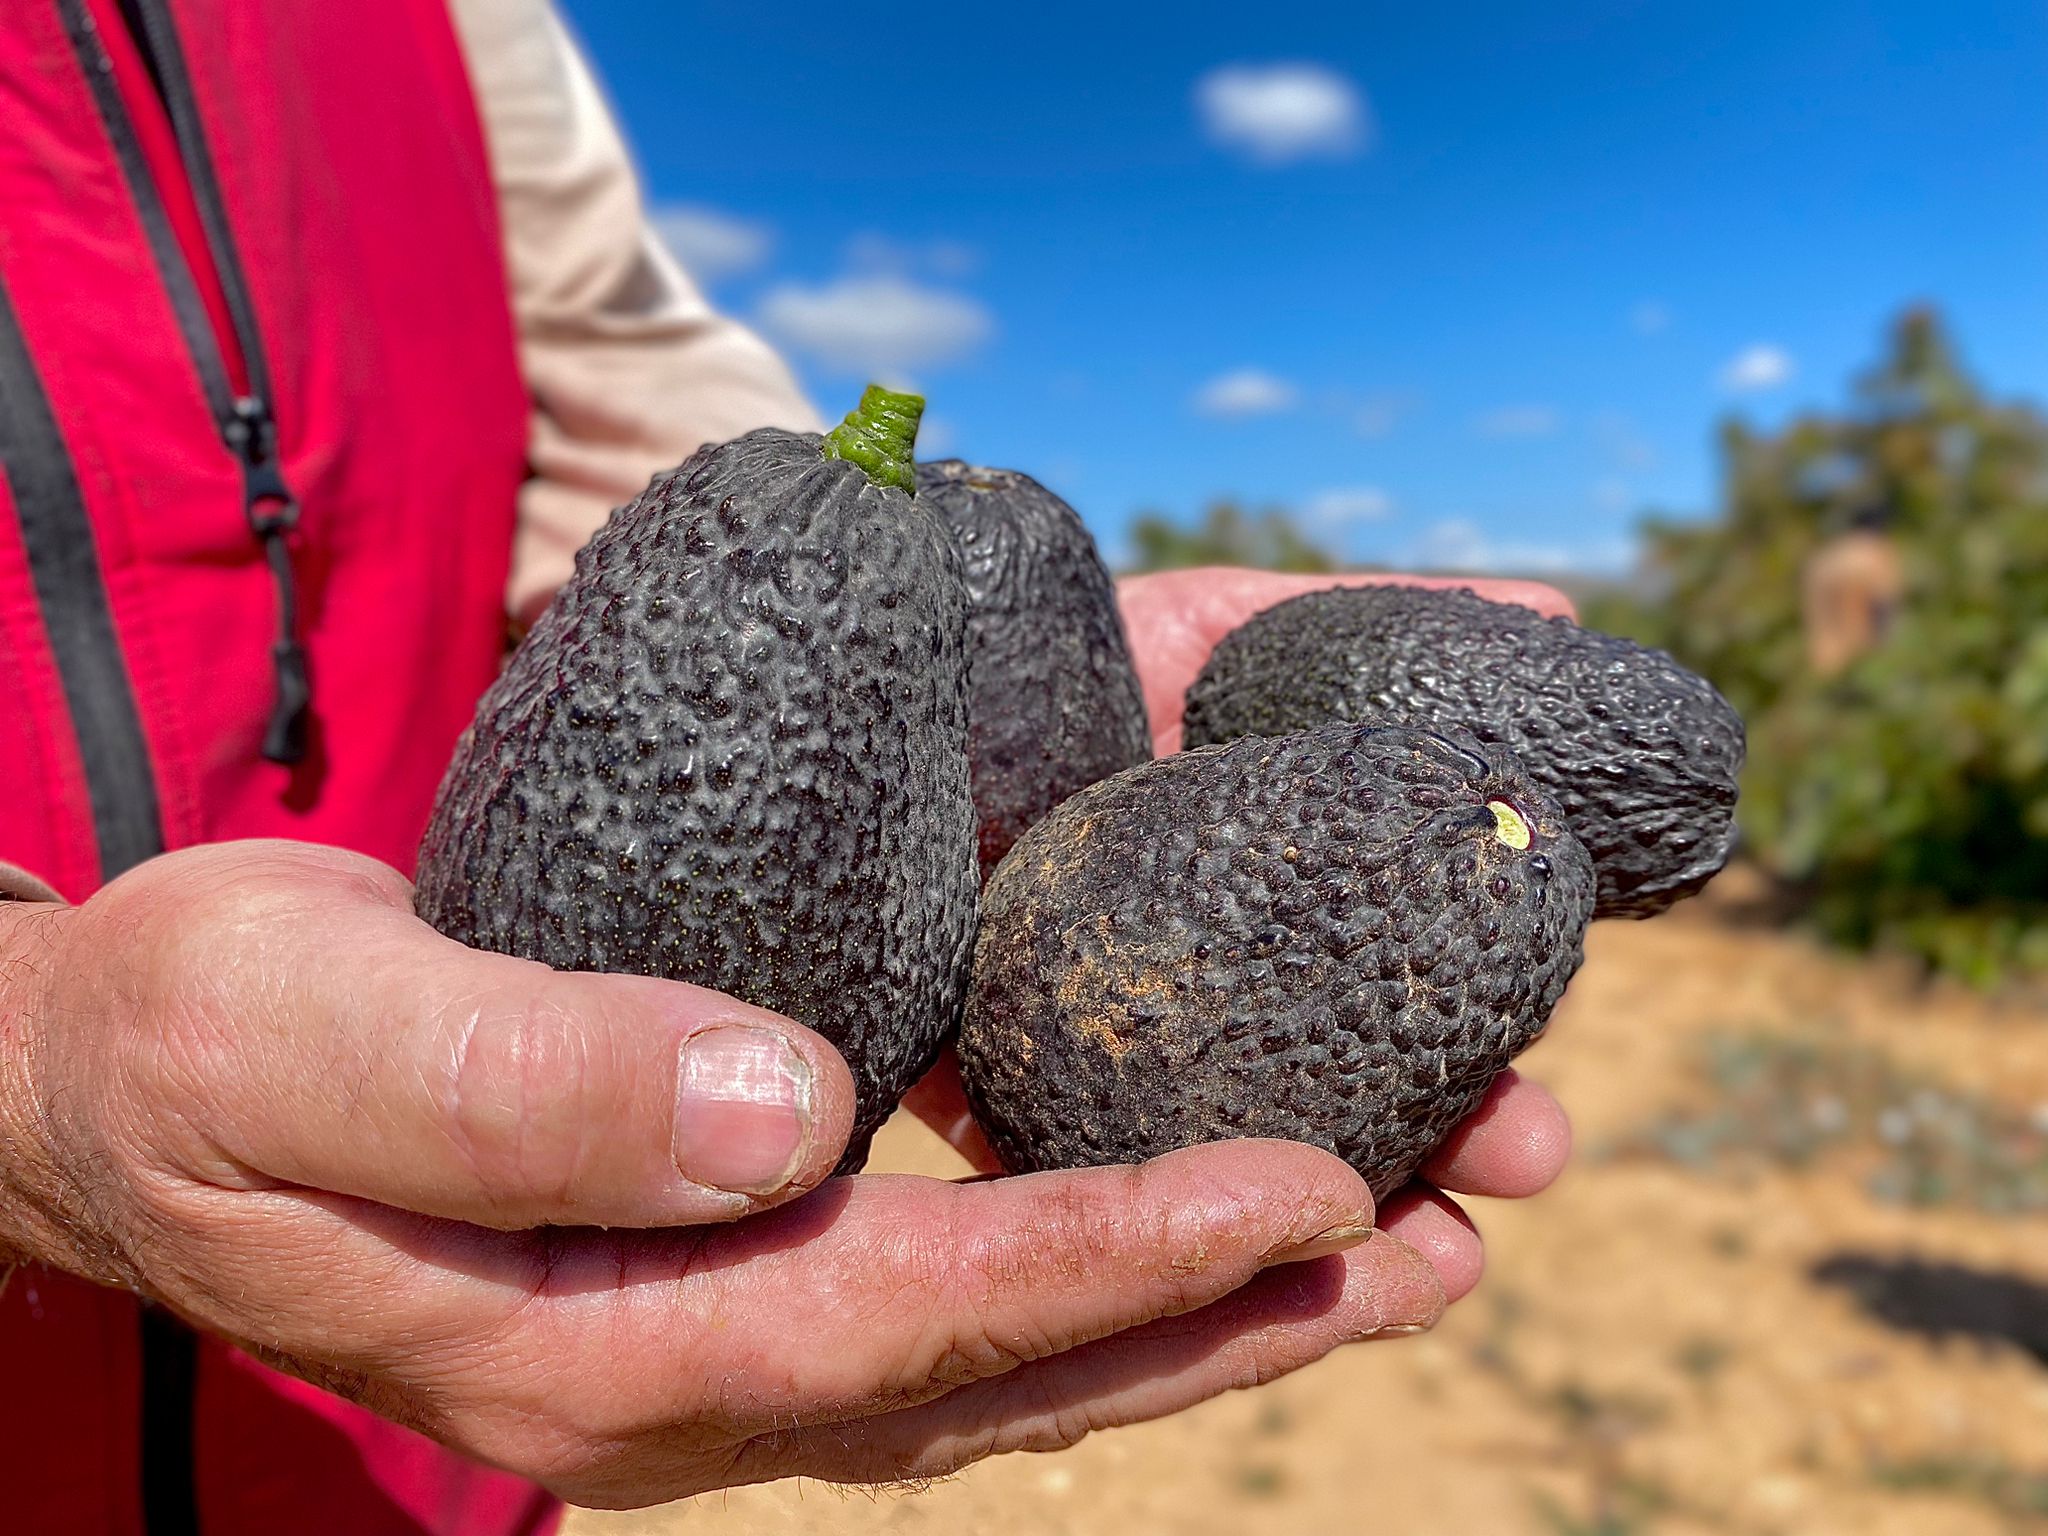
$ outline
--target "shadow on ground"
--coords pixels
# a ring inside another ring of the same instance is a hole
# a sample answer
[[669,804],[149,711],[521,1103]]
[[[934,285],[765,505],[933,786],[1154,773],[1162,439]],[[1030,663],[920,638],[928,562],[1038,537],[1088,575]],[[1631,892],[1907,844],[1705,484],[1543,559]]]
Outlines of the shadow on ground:
[[1809,1271],[1815,1282],[1847,1291],[1872,1318],[1892,1328],[1938,1340],[1961,1337],[2016,1346],[2048,1366],[2048,1287],[2005,1273],[1973,1269],[1958,1264],[1848,1252],[1831,1255]]

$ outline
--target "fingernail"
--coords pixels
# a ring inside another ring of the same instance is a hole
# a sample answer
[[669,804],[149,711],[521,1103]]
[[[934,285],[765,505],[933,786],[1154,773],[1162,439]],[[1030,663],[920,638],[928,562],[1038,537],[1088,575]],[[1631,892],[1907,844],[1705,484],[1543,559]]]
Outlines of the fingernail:
[[1268,1256],[1265,1261],[1267,1266],[1304,1262],[1342,1252],[1357,1246],[1370,1238],[1374,1230],[1371,1226],[1354,1223],[1344,1223],[1329,1227],[1308,1240]]
[[718,1025],[693,1034],[682,1044],[673,1143],[675,1163],[686,1178],[701,1185],[732,1192],[761,1195],[782,1191],[802,1164],[811,1142],[811,1069],[781,1034],[750,1025]]
[[1378,1340],[1412,1336],[1430,1331],[1430,1324],[1405,1324],[1386,1325],[1361,1335],[1361,1340]]

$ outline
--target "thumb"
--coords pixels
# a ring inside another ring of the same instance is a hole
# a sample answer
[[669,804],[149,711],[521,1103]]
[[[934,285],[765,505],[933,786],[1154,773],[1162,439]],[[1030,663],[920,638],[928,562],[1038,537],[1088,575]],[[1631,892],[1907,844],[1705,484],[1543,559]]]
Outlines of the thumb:
[[557,972],[533,962],[467,949],[413,916],[405,883],[385,867],[331,850],[247,844],[224,870],[204,865],[170,873],[185,889],[139,892],[183,930],[170,950],[177,973],[157,981],[178,1003],[157,1013],[174,1038],[139,1056],[177,1071],[178,1083],[160,1084],[197,1136],[195,1173],[227,1183],[287,1182],[499,1228],[576,1224],[655,1227],[728,1219],[799,1194],[831,1174],[850,1131],[855,1090],[844,1062],[825,1039],[784,1017],[703,988],[648,977]]

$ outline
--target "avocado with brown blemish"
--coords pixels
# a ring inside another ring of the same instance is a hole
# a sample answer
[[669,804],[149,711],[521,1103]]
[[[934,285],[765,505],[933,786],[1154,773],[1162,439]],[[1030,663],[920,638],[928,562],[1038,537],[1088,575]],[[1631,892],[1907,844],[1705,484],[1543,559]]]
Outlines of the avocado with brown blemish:
[[1247,1135],[1289,1138],[1325,1146],[1354,1165],[1380,1196],[1405,1181],[1482,1098],[1498,1070],[1541,1031],[1579,962],[1595,895],[1592,863],[1551,799],[1506,750],[1461,731],[1338,723],[1276,739],[1251,737],[1146,763],[1079,792],[1024,834],[989,879],[958,1056],[971,1105],[1000,1157],[1012,1171],[1135,1162],[1187,1144]]
[[1075,791],[1152,756],[1145,705],[1117,606],[1114,585],[1084,524],[1071,506],[1026,474],[947,460],[918,465],[918,503],[945,518],[961,548],[970,603],[970,755],[984,877],[1024,830]]
[[1742,720],[1713,686],[1662,652],[1468,591],[1372,586],[1319,591],[1290,599],[1256,615],[1220,642],[1185,698],[1185,740],[1189,745],[1282,734],[1335,720],[1404,721],[1431,727],[1461,726],[1516,753],[1591,854],[1599,879],[1597,916],[1649,917],[1701,888],[1726,863],[1735,842],[1734,808],[1745,748]]

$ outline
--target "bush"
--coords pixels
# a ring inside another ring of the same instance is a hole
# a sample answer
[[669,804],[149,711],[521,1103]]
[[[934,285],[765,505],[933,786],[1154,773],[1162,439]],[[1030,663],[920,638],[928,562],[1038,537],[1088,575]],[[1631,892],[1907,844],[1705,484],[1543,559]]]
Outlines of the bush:
[[[1847,413],[1803,417],[1772,437],[1732,424],[1724,428],[1725,510],[1710,522],[1651,524],[1646,531],[1646,599],[1609,598],[1592,605],[1588,619],[1664,646],[1717,682],[1750,722],[1751,755],[1741,815],[1747,849],[1804,896],[1813,919],[1832,938],[1851,945],[1896,948],[1983,984],[2020,970],[2048,972],[2048,422],[2029,406],[1987,402],[1957,365],[1935,315],[1914,309],[1897,321],[1880,364],[1857,382]],[[1901,614],[1880,645],[1834,677],[1815,677],[1807,665],[1800,606],[1802,570],[1822,543],[1874,508],[1882,512],[1902,558],[1908,587]]]
[[1251,515],[1235,502],[1224,500],[1211,503],[1199,524],[1188,528],[1157,512],[1140,513],[1129,530],[1133,555],[1126,568],[1133,573],[1211,565],[1240,565],[1280,571],[1323,573],[1341,568],[1337,557],[1316,543],[1284,508],[1274,507]]

